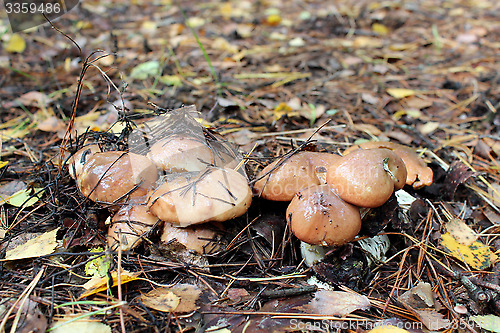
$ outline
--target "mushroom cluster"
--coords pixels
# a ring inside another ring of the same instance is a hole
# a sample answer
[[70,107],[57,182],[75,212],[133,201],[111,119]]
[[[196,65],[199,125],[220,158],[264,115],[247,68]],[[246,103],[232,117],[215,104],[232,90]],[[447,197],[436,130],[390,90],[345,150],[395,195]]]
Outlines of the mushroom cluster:
[[[206,253],[219,247],[215,241],[216,233],[209,228],[193,225],[213,221],[225,221],[245,214],[251,203],[252,195],[246,176],[230,167],[238,165],[237,160],[242,158],[236,150],[220,141],[205,138],[203,131],[194,118],[186,116],[185,109],[171,111],[168,115],[170,123],[181,119],[180,125],[175,127],[177,132],[161,131],[161,121],[146,132],[141,129],[144,139],[139,148],[129,146],[129,151],[102,151],[94,144],[83,147],[69,159],[69,174],[74,178],[81,193],[90,200],[108,207],[115,212],[108,230],[108,245],[112,247],[119,246],[124,250],[128,250],[138,245],[143,237],[152,227],[161,222],[163,226],[161,240],[166,243],[175,241],[198,253]],[[184,126],[184,130],[179,130],[179,126]]]
[[405,184],[413,184],[418,176],[417,188],[432,183],[432,172],[414,152],[411,148],[392,143],[378,146],[361,145],[349,150],[342,156],[328,153],[300,152],[288,158],[278,160],[268,165],[260,172],[254,185],[254,193],[268,200],[283,201],[290,201],[286,214],[286,219],[293,234],[301,241],[312,245],[329,246],[340,246],[353,240],[361,229],[362,220],[360,210],[378,207],[384,204],[394,192],[404,187]]

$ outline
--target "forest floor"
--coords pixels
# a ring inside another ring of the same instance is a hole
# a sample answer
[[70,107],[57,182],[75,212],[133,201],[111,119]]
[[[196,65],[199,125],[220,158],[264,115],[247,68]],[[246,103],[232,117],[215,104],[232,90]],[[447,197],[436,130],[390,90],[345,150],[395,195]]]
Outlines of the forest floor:
[[[0,331],[34,332],[75,330],[105,332],[220,332],[361,331],[382,323],[402,325],[412,332],[500,331],[500,265],[497,254],[500,249],[500,132],[500,3],[494,0],[446,1],[291,1],[275,0],[257,1],[85,0],[50,24],[12,34],[6,15],[0,22],[0,256]],[[219,225],[220,241],[218,250],[204,256],[161,246],[159,226],[147,234],[141,245],[128,251],[107,250],[105,222],[112,212],[84,198],[69,174],[66,159],[83,144],[75,137],[93,132],[115,144],[126,120],[141,123],[166,111],[195,104],[200,124],[239,146],[250,183],[271,159],[298,148],[340,154],[347,148],[362,141],[389,140],[415,148],[434,173],[433,185],[421,188],[405,187],[406,202],[394,198],[375,210],[370,223],[350,245],[330,250],[323,262],[307,268],[301,257],[298,240],[292,235],[286,224],[286,204],[254,197],[247,214]],[[358,240],[376,235],[385,234],[391,245],[371,266]],[[125,104],[125,113],[116,112]]]

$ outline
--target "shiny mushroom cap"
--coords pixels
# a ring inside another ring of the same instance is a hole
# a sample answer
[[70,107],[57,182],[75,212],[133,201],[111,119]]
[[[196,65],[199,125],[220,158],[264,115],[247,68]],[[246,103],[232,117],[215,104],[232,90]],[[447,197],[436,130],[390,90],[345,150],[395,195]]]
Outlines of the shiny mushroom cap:
[[327,172],[327,182],[337,193],[341,198],[350,203],[362,207],[366,207],[370,208],[379,207],[387,201],[394,191],[400,189],[404,186],[407,174],[406,168],[404,163],[400,157],[390,150],[386,149],[367,149],[365,150],[357,150],[343,157],[331,165]]
[[121,207],[115,214],[112,219],[112,223],[109,227],[108,232],[108,245],[113,248],[116,243],[124,251],[128,250],[135,247],[140,244],[142,235],[146,233],[158,222],[158,218],[149,212],[145,204],[130,204]]
[[88,158],[83,168],[81,173],[77,178],[77,183],[79,188],[83,195],[96,202],[105,203],[118,203],[124,199],[141,197],[146,195],[158,178],[158,173],[155,165],[147,157],[136,154],[118,151],[109,151],[107,152],[96,153]]
[[379,142],[369,141],[350,147],[344,152],[344,156],[359,149],[364,149],[383,148],[391,150],[404,161],[407,171],[406,185],[412,185],[417,189],[422,187],[431,185],[433,181],[433,173],[432,169],[428,167],[423,159],[410,147],[392,142]]
[[166,171],[167,173],[180,172],[201,171],[214,162],[214,158],[211,150],[207,143],[193,138],[176,135],[161,140],[152,145],[147,155],[159,169]]
[[189,226],[184,228],[177,227],[165,221],[161,238],[161,242],[168,244],[175,242],[179,243],[186,247],[186,249],[193,251],[199,254],[207,254],[212,253],[219,249],[218,233],[212,229],[207,227],[206,224]]
[[324,182],[322,176],[331,164],[340,158],[340,156],[328,153],[308,152],[300,152],[283,161],[277,160],[266,166],[257,176],[258,181],[254,185],[254,192],[258,195],[265,199],[276,201],[290,201],[297,192],[307,187],[314,185],[318,185]]
[[83,167],[90,156],[101,151],[97,144],[92,144],[83,147],[76,152],[68,161],[68,170],[71,177],[75,179],[81,174]]
[[251,204],[252,196],[251,190],[245,177],[232,169],[210,167],[190,179],[187,175],[180,174],[175,178],[164,183],[154,191],[149,200],[148,205],[150,211],[163,221],[182,227],[210,221],[225,221],[240,216],[246,212]]
[[329,185],[314,185],[298,192],[290,203],[286,211],[287,221],[294,235],[300,240],[309,244],[315,245],[332,246],[340,246],[353,240],[360,230],[361,226],[361,220],[359,208],[344,201],[331,189]]

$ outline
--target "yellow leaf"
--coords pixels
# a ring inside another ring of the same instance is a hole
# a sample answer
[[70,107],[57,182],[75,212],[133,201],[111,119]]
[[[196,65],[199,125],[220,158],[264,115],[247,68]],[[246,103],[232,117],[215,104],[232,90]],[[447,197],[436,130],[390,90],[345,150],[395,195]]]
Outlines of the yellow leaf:
[[379,23],[376,23],[372,24],[372,31],[377,34],[380,35],[387,35],[389,31],[389,29],[384,25]]
[[[87,290],[80,295],[79,299],[89,296],[102,291],[107,290],[108,286],[108,276],[103,277],[95,277],[90,280],[81,286]],[[140,272],[130,272],[122,269],[120,277],[121,279],[121,285],[138,279]],[[116,271],[111,272],[111,276],[113,280],[113,283],[111,287],[118,286],[118,275]]]
[[441,236],[441,244],[451,255],[459,260],[464,261],[473,269],[479,270],[483,270],[489,267],[494,263],[498,261],[498,257],[490,249],[490,247],[478,241],[473,242],[470,246],[461,244],[455,240],[455,238],[448,232]]
[[0,161],[0,169],[7,165],[8,163],[8,161]]
[[401,99],[406,97],[415,95],[416,93],[415,91],[411,89],[399,88],[391,88],[387,89],[387,91],[388,94],[395,98]]
[[25,50],[26,46],[26,43],[24,39],[18,34],[13,34],[5,46],[5,50],[10,53],[21,53]]
[[268,25],[275,26],[280,24],[282,20],[281,16],[278,14],[272,14],[267,17],[266,21]]
[[22,244],[11,250],[7,251],[6,255],[5,260],[15,260],[38,257],[41,256],[51,254],[54,252],[58,244],[56,238],[59,228],[55,229],[45,233]]
[[441,125],[439,122],[427,122],[427,123],[417,126],[419,131],[424,135],[427,135],[433,132],[438,129]]

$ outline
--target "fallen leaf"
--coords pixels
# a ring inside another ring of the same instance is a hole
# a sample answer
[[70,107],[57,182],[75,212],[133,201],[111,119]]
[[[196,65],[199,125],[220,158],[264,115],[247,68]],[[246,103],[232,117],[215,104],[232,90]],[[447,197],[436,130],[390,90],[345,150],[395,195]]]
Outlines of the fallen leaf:
[[52,101],[47,95],[41,92],[37,91],[30,91],[18,97],[13,101],[11,101],[4,103],[4,107],[9,107],[26,106],[39,107],[39,108],[48,106]]
[[150,76],[154,76],[158,75],[160,68],[160,64],[158,61],[152,60],[154,61],[150,61],[142,63],[138,65],[133,68],[130,75],[133,79],[144,80],[148,78]]
[[17,325],[15,332],[18,333],[42,333],[46,331],[48,325],[46,316],[41,312],[38,306],[38,303],[28,299],[23,303],[21,308],[21,303],[15,303],[15,299],[3,299],[0,305],[0,318],[4,317],[4,316],[11,307],[14,306],[14,310],[12,314],[20,314],[20,320]]
[[7,165],[8,163],[8,161],[0,161],[0,169]]
[[9,40],[5,45],[5,51],[11,53],[21,53],[25,50],[26,46],[26,43],[22,36],[18,34],[13,34]]
[[[92,276],[101,278],[106,276],[110,268],[113,261],[113,256],[109,254],[105,254],[100,256],[97,256],[92,260],[86,263],[85,268],[85,273]],[[92,252],[101,252],[105,250],[101,247],[89,250]]]
[[461,244],[448,232],[440,236],[442,237],[441,244],[451,255],[459,260],[464,261],[473,269],[483,270],[489,267],[494,263],[498,261],[497,255],[491,251],[490,247],[478,241],[473,242],[470,246]]
[[38,123],[37,128],[42,131],[47,132],[56,132],[67,129],[66,128],[66,126],[64,122],[58,118],[54,116],[52,116]]
[[[86,297],[105,290],[108,288],[108,276],[103,277],[95,277],[90,280],[81,286],[87,290],[80,295],[79,299]],[[121,277],[121,285],[138,279],[140,272],[130,272],[122,269],[120,279]],[[113,280],[113,283],[111,287],[118,286],[118,275],[116,271],[110,273]]]
[[415,95],[416,93],[415,91],[411,89],[399,88],[391,88],[387,89],[387,91],[388,94],[395,98],[400,99],[411,96]]
[[56,238],[59,227],[53,230],[45,233],[35,238],[30,240],[23,244],[11,250],[7,251],[5,258],[5,260],[15,260],[38,257],[40,256],[52,254],[55,250],[58,244]]
[[74,333],[112,333],[110,326],[97,321],[94,321],[82,319],[74,321],[70,320],[73,319],[67,316],[63,319],[59,320],[53,322],[51,326],[53,333],[65,333],[69,332]]
[[200,308],[195,304],[201,293],[201,291],[197,286],[189,284],[179,284],[165,289],[164,287],[155,289],[141,296],[141,300],[146,306],[159,311],[168,312],[185,313],[193,311]]
[[398,299],[406,308],[414,313],[418,317],[425,327],[432,330],[438,330],[449,326],[451,322],[447,319],[445,319],[443,315],[437,311],[441,306],[437,300],[437,295],[433,292],[430,284],[425,282],[419,282],[417,285],[398,297]]
[[500,317],[495,315],[485,315],[481,316],[477,315],[479,316],[470,316],[469,318],[477,324],[483,329],[493,332],[500,333]]
[[460,219],[453,219],[446,224],[446,228],[449,234],[456,240],[461,244],[469,246],[475,242],[478,238],[478,235],[468,226]]
[[372,31],[377,34],[380,35],[387,35],[389,31],[389,30],[385,25],[378,23],[373,23],[372,26]]
[[6,203],[16,207],[29,207],[35,204],[44,193],[43,188],[34,188],[30,189],[26,188],[21,190],[6,198],[0,199],[0,205]]
[[304,311],[305,313],[325,315],[326,316],[344,316],[357,310],[368,310],[371,305],[369,300],[366,296],[351,292],[338,291],[320,290],[315,293],[313,299],[307,304],[295,308]]
[[417,127],[421,134],[426,135],[430,134],[436,130],[440,127],[441,127],[441,123],[437,122],[427,122],[427,123],[417,126]]

